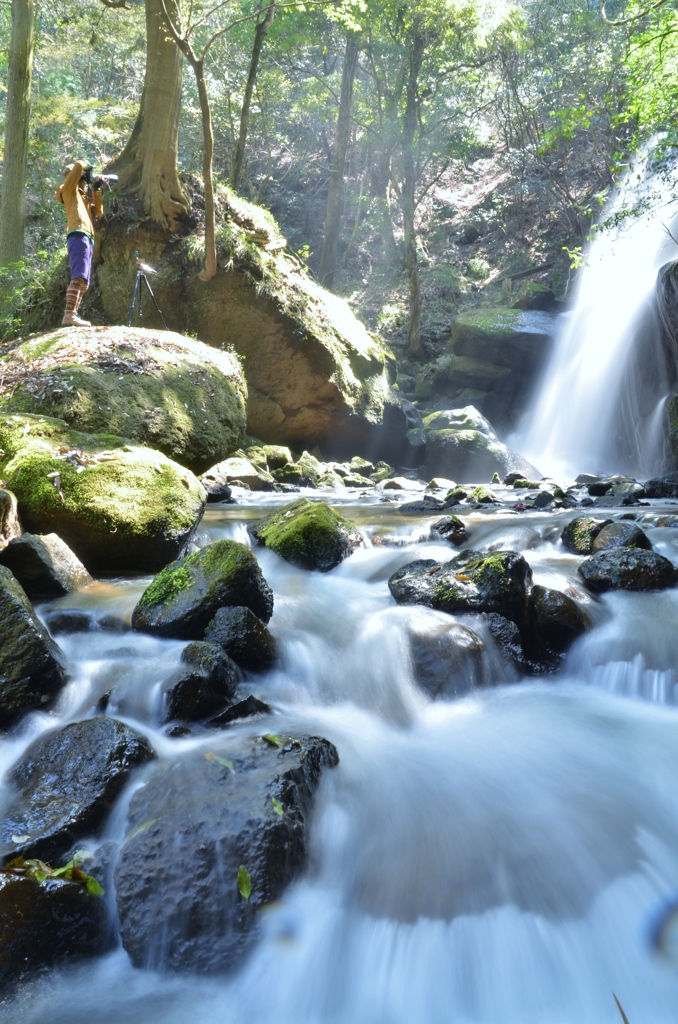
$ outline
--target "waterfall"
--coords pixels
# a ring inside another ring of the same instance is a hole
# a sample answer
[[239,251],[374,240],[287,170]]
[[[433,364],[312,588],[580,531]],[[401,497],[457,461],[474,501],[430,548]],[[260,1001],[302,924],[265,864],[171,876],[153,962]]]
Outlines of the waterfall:
[[572,477],[580,472],[603,473],[624,472],[643,478],[666,469],[664,405],[676,371],[666,356],[665,333],[655,297],[657,269],[678,256],[673,205],[676,195],[676,165],[656,158],[656,138],[631,166],[605,208],[580,274],[573,309],[563,316],[553,353],[513,445],[545,473]]

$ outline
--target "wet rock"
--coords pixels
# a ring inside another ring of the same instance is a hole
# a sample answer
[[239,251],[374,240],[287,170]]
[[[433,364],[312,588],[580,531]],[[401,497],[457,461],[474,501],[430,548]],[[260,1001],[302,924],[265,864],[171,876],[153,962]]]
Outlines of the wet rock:
[[645,497],[645,486],[633,480],[626,480],[619,483],[614,483],[608,494],[614,496],[629,495],[635,498],[641,498]]
[[155,579],[143,594],[133,612],[132,623],[134,629],[161,636],[192,640],[202,640],[206,629],[220,607],[246,606],[266,622],[270,619],[273,608],[273,595],[254,556],[246,545],[231,540],[222,540],[210,544],[196,552],[167,566]]
[[406,478],[407,477],[398,476],[386,480],[381,484],[381,488],[386,491],[391,490],[397,491],[418,490],[423,490],[423,485],[419,481]]
[[643,486],[638,484],[632,478],[620,476],[615,476],[602,479],[597,479],[591,482],[588,487],[588,492],[591,497],[601,497],[609,494],[613,496],[624,495],[629,494],[637,496],[641,496],[644,490]]
[[[129,831],[114,874],[123,944],[135,965],[201,973],[221,973],[236,968],[258,935],[258,912],[262,906],[280,898],[288,885],[305,866],[308,847],[308,817],[322,772],[338,763],[336,749],[325,740],[307,736],[279,747],[258,739],[234,737],[228,747],[219,746],[217,754],[199,752],[159,765],[143,787],[132,796],[129,813]],[[247,902],[238,891],[238,870],[243,865],[251,878],[251,895]],[[218,758],[229,761],[233,768],[222,763]]]
[[534,667],[532,663],[525,654],[520,630],[515,622],[497,613],[484,613],[480,617],[487,627],[491,636],[510,664],[521,674],[532,674]]
[[626,521],[608,524],[594,538],[592,546],[592,554],[611,548],[618,547],[639,548],[651,550],[652,544],[643,530],[633,522]]
[[[397,511],[403,514],[411,514],[432,513],[439,512],[446,507],[448,507],[448,501],[436,498],[431,495],[426,495],[423,500],[407,502],[399,505]],[[455,499],[451,504],[459,504]]]
[[278,657],[277,642],[265,625],[249,608],[243,606],[218,609],[213,620],[209,623],[205,632],[205,640],[218,645],[242,668],[253,671],[266,671],[274,666]]
[[591,591],[598,592],[621,589],[636,591],[645,591],[672,587],[678,584],[678,571],[669,560],[653,551],[635,548],[619,547],[603,551],[586,560],[579,566],[578,570],[586,585]]
[[99,628],[112,632],[118,633],[122,633],[130,631],[131,627],[129,623],[124,619],[111,613],[107,613],[99,617],[97,621]]
[[542,490],[533,497],[531,504],[533,508],[541,509],[549,507],[555,500],[555,495],[548,491]]
[[[15,856],[36,857],[50,863],[57,863],[69,853],[75,843],[98,832],[104,823],[116,799],[129,779],[134,768],[151,760],[155,756],[146,738],[123,723],[107,717],[100,716],[71,724],[42,736],[31,746],[8,777],[14,792],[0,822],[0,858],[5,862]],[[13,841],[12,836],[21,837],[21,842]]]
[[80,632],[91,632],[97,628],[97,622],[92,614],[81,609],[70,608],[66,609],[56,609],[45,614],[44,619],[46,626],[52,634],[58,633],[70,634]]
[[36,535],[25,533],[10,541],[0,553],[0,564],[12,571],[30,599],[47,599],[61,597],[93,582],[92,578],[80,561],[57,534]]
[[505,486],[515,486],[520,480],[521,484],[525,479],[523,473],[517,471],[513,471],[504,476],[503,482]]
[[611,524],[613,520],[607,519],[598,519],[590,517],[574,517],[564,528],[561,535],[561,541],[567,550],[576,555],[590,555],[593,549],[593,542],[603,528]]
[[66,665],[62,652],[38,619],[25,593],[10,571],[0,565],[0,697],[0,729],[5,728],[28,712],[45,709],[56,697],[67,681]]
[[209,720],[206,724],[215,727],[224,727],[236,721],[253,717],[262,714],[268,714],[272,713],[272,709],[269,705],[250,694],[247,698],[243,699],[232,705],[220,714]]
[[250,533],[258,543],[263,544],[291,564],[310,570],[329,571],[350,555],[363,539],[354,524],[338,514],[324,502],[315,502],[305,498],[301,498],[273,512],[250,528]]
[[564,653],[573,642],[591,626],[589,618],[569,596],[557,590],[535,585],[530,593],[529,606],[536,632],[537,645],[545,647],[548,652]]
[[489,504],[500,503],[501,499],[488,487],[484,485],[480,485],[468,493],[467,499],[470,503],[483,504]]
[[464,524],[457,516],[449,515],[438,520],[432,524],[430,530],[432,539],[439,540],[444,540],[449,542],[456,546],[460,546],[467,541],[470,535]]
[[435,412],[424,418],[424,426],[427,440],[426,459],[426,469],[429,476],[448,476],[463,482],[489,479],[496,471],[502,477],[512,470],[519,470],[525,476],[539,476],[538,472],[528,462],[501,443],[488,421],[472,405],[465,408]]
[[105,900],[101,896],[89,895],[83,885],[61,879],[47,879],[40,883],[33,879],[0,872],[0,993],[33,971],[68,964],[107,952],[116,942],[108,916]]
[[18,509],[16,496],[11,492],[4,489],[0,488],[0,549],[12,539],[20,535],[21,531],[18,515]]
[[71,429],[63,421],[42,416],[0,415],[0,473],[16,494],[23,527],[34,534],[57,533],[91,573],[154,572],[181,554],[191,539],[204,510],[205,491],[195,476],[160,452],[109,434],[86,434]]
[[[231,485],[237,483],[244,485],[253,491],[270,491],[274,489],[274,478],[267,472],[254,464],[248,459],[242,456],[234,456],[215,465],[206,471],[200,479],[208,493],[223,493],[223,488]],[[211,500],[224,500],[213,498]]]
[[473,630],[460,624],[435,621],[431,623],[411,624],[408,630],[408,637],[413,674],[418,684],[434,698],[451,698],[459,696],[486,682],[484,667],[485,644]]
[[168,683],[164,691],[165,722],[177,720],[192,722],[212,716],[223,708],[233,699],[240,677],[237,667],[220,646],[213,643],[191,642],[182,650],[181,663],[187,667],[176,678]]
[[431,559],[415,560],[394,573],[388,581],[389,589],[398,604],[422,604],[445,612],[474,611],[496,612],[521,625],[525,618],[526,601],[532,578],[530,567],[522,555],[512,551],[501,551],[488,554],[469,549],[442,566]]
[[600,477],[594,474],[584,473],[578,475],[575,479],[575,483],[582,486],[587,486],[590,484],[595,483],[601,479]]
[[678,498],[678,472],[672,472],[660,477],[649,479],[644,486],[646,498]]
[[217,481],[211,481],[203,476],[202,481],[206,491],[208,504],[213,504],[220,503],[231,504],[236,503],[232,493],[232,489],[228,484]]

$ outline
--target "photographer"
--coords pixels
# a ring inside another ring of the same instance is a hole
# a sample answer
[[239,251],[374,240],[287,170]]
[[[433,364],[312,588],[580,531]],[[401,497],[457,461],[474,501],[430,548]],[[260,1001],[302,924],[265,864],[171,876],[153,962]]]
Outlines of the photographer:
[[66,292],[66,306],[61,325],[80,326],[91,326],[90,322],[78,317],[78,309],[89,284],[90,280],[94,242],[94,220],[103,214],[102,193],[99,188],[102,179],[93,179],[92,170],[87,161],[80,159],[64,169],[65,181],[56,189],[56,200],[65,206],[67,217],[67,247],[70,266],[71,279]]

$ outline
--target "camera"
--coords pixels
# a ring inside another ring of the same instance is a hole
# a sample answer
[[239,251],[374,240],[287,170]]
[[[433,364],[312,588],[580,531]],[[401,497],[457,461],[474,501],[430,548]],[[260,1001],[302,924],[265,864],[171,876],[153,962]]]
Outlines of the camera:
[[83,180],[95,190],[101,190],[104,185],[109,187],[113,184],[118,181],[118,175],[95,174],[93,169],[90,165],[86,170],[82,176]]

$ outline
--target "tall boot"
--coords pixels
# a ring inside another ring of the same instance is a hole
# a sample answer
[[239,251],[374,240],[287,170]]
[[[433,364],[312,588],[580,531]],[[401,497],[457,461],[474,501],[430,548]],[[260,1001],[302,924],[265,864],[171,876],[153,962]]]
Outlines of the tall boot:
[[86,286],[83,288],[79,282],[71,281],[67,287],[66,294],[66,302],[65,311],[62,320],[62,326],[72,326],[87,327],[92,326],[90,322],[83,319],[78,316],[78,309],[86,290]]

